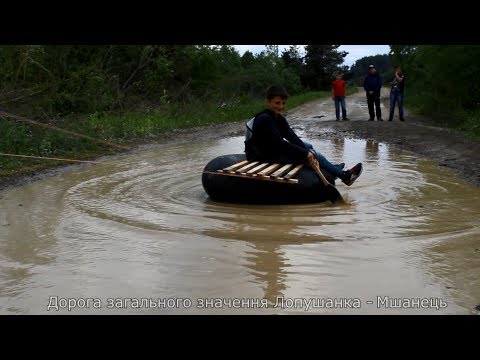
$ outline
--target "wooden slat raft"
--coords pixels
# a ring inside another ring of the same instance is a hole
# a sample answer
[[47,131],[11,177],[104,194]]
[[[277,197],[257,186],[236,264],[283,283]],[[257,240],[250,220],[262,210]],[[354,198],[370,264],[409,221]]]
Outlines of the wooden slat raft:
[[209,172],[228,176],[245,177],[260,180],[293,183],[291,184],[297,184],[299,180],[294,178],[302,168],[303,164],[296,165],[292,164],[284,164],[284,165],[277,163],[269,164],[271,163],[261,163],[257,161],[251,162],[244,160],[223,169],[220,169],[215,172]]

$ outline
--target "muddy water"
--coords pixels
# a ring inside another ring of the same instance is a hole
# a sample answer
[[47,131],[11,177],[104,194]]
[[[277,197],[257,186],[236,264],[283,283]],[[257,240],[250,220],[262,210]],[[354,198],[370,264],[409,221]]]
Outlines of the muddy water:
[[201,185],[201,171],[209,160],[221,154],[238,153],[244,141],[240,136],[204,144],[166,145],[144,152],[126,156],[0,193],[0,314],[212,314],[292,314],[474,314],[473,308],[480,303],[480,254],[479,235],[480,191],[428,160],[403,152],[396,152],[380,142],[348,140],[311,141],[327,158],[352,165],[361,160],[366,167],[361,177],[352,187],[337,184],[348,205],[314,204],[294,206],[253,206],[216,203],[208,199]]

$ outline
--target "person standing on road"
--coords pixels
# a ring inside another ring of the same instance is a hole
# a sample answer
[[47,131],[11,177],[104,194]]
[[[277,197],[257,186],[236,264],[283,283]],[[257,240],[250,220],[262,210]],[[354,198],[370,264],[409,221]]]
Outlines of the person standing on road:
[[392,121],[394,116],[395,104],[398,103],[399,117],[400,121],[404,121],[403,101],[404,95],[404,89],[405,79],[404,75],[401,70],[401,65],[397,64],[399,65],[395,65],[395,73],[392,78],[391,84],[390,99],[390,106],[389,121]]
[[[378,121],[383,121],[381,112],[380,103],[380,93],[382,85],[382,79],[378,73],[374,65],[369,65],[368,70],[368,75],[365,77],[363,85],[364,89],[366,92],[367,101],[369,113],[370,116],[369,121],[374,121],[376,111],[376,116]],[[375,105],[375,113],[374,111],[374,104]]]
[[347,117],[346,105],[345,100],[346,93],[345,89],[346,85],[344,80],[342,79],[343,75],[341,71],[337,71],[335,80],[332,81],[332,98],[335,102],[335,106],[336,120],[339,121],[340,119],[340,104],[342,111],[342,119],[345,121],[349,120]]

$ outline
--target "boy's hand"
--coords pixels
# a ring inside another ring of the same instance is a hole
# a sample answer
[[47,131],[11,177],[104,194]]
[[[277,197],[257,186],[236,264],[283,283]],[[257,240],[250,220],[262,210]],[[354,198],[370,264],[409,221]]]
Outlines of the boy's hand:
[[319,167],[318,161],[317,160],[313,154],[310,150],[307,156],[307,161],[312,168],[317,167]]

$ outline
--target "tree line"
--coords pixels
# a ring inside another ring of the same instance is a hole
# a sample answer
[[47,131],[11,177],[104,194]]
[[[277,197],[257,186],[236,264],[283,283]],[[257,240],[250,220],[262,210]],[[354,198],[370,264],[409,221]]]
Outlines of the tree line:
[[284,85],[292,95],[328,88],[333,72],[340,67],[347,53],[338,51],[339,45],[307,45],[303,54],[298,46],[292,46],[280,53],[277,45],[266,46],[266,50],[256,55],[248,51],[241,55],[233,46],[183,45],[94,45],[88,46],[72,45],[68,46],[34,45],[2,45],[0,49],[0,107],[38,116],[60,116],[75,113],[89,113],[105,111],[138,110],[172,103],[185,104],[193,99],[205,102],[226,102],[239,101],[243,98],[259,98],[268,85],[275,83]]
[[480,89],[480,68],[478,61],[480,54],[480,46],[475,45],[391,45],[391,56],[401,63],[404,69],[408,69],[409,77],[409,90],[418,97],[418,102],[424,112],[430,114],[450,114],[461,110],[470,111],[479,109]]
[[176,108],[181,112],[184,105],[191,103],[209,103],[228,104],[260,99],[266,87],[274,83],[284,85],[292,95],[321,90],[329,90],[335,70],[342,70],[346,81],[353,85],[361,86],[369,64],[374,63],[382,76],[387,87],[395,63],[401,63],[406,76],[406,106],[412,106],[421,113],[439,118],[445,118],[461,127],[476,127],[479,110],[480,86],[480,68],[477,64],[480,53],[480,45],[390,45],[390,54],[370,56],[360,59],[350,67],[343,65],[347,53],[338,49],[340,45],[306,45],[303,51],[295,44],[280,52],[277,45],[267,45],[265,50],[256,55],[249,51],[241,55],[232,45],[188,45],[4,45],[0,47],[0,105],[2,109],[39,118],[56,118],[71,114],[89,114],[97,112],[123,112],[165,107]]

